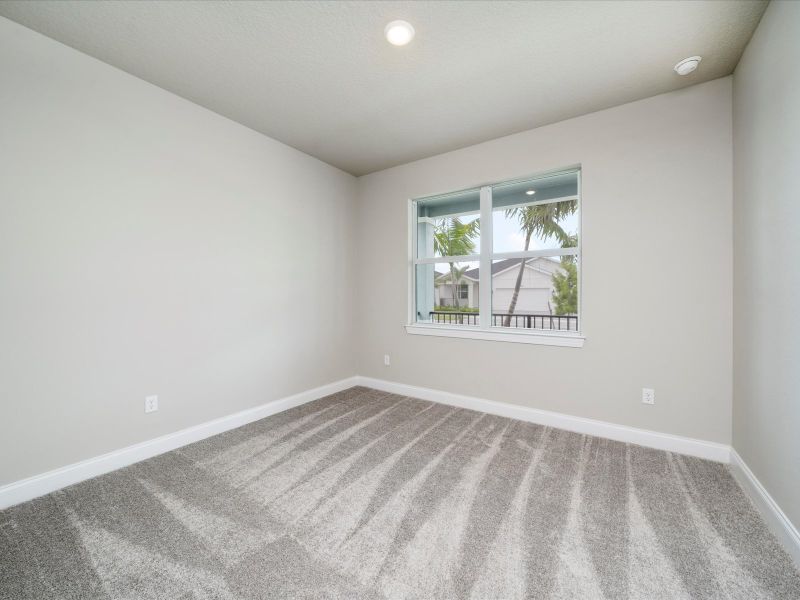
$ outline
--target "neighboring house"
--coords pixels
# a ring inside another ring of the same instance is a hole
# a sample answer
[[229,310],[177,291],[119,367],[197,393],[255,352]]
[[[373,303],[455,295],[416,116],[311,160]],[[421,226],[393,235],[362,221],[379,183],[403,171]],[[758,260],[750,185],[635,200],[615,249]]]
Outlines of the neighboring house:
[[[552,301],[553,284],[552,274],[563,271],[559,259],[540,257],[526,260],[522,281],[515,310],[515,314],[552,314],[554,307]],[[507,259],[494,262],[492,266],[492,313],[503,313],[508,311],[522,259]],[[465,271],[455,288],[458,298],[459,307],[477,308],[479,300],[479,267]],[[454,306],[453,296],[454,292],[450,273],[436,272],[434,284],[434,297],[436,306]]]

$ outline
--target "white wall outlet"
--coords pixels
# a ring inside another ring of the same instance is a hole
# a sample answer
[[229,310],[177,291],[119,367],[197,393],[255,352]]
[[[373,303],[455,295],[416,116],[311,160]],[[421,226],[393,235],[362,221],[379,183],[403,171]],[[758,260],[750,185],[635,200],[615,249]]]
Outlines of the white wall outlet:
[[384,365],[386,366],[390,366],[390,355],[386,354],[385,356],[384,354]]
[[159,396],[155,395],[145,397],[145,413],[154,412],[158,410],[158,397]]
[[654,389],[648,388],[642,388],[642,403],[651,405],[655,404],[655,393]]

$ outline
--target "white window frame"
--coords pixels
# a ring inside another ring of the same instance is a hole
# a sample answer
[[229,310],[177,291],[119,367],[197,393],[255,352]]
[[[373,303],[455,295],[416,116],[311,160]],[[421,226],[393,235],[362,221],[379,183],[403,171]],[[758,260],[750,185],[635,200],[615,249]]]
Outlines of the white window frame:
[[[429,198],[433,195],[410,199],[408,205],[409,226],[408,295],[408,319],[405,327],[408,334],[460,338],[569,347],[583,347],[585,339],[585,326],[582,309],[583,297],[582,270],[582,219],[581,168],[577,167],[499,182],[463,188],[469,190],[480,189],[481,253],[455,257],[435,257],[417,258],[417,239],[418,223],[416,205],[418,200]],[[492,302],[491,267],[493,260],[531,257],[573,255],[577,257],[578,295],[578,331],[539,330],[495,327],[491,325]],[[493,253],[492,237],[493,227],[492,186],[525,181],[566,173],[577,173],[577,195],[563,198],[549,199],[547,203],[575,199],[578,203],[578,243],[576,248]],[[460,262],[479,262],[480,267],[479,296],[479,308],[480,322],[488,325],[451,325],[439,323],[421,323],[416,321],[416,266],[420,264],[432,264],[454,260]]]

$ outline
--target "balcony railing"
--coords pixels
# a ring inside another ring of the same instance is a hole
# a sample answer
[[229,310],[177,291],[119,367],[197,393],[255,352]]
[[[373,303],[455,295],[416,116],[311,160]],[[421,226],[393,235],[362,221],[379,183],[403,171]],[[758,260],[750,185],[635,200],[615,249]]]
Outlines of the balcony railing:
[[[508,326],[516,328],[564,331],[578,331],[578,315],[552,315],[524,314],[492,313],[492,326],[505,326],[506,320],[510,320]],[[437,311],[429,311],[429,319],[434,323],[466,325],[479,325],[479,314],[475,312]]]

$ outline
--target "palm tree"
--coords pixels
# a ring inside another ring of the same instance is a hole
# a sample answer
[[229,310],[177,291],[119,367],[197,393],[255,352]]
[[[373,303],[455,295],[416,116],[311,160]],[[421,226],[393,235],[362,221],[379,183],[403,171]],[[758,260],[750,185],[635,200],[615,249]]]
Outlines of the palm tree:
[[467,271],[468,265],[460,268],[454,266],[453,263],[450,263],[451,273],[451,282],[453,290],[453,295],[454,307],[458,313],[460,296],[459,293],[459,289],[463,275]]
[[[577,201],[573,200],[546,204],[542,204],[512,208],[505,211],[507,218],[517,218],[520,224],[520,229],[525,235],[524,251],[528,251],[531,239],[534,234],[543,239],[555,237],[562,247],[573,247],[577,241],[577,236],[570,236],[561,226],[559,222],[577,211]],[[511,318],[516,306],[526,263],[526,259],[522,258],[520,262],[520,266],[507,315],[504,319],[503,326],[510,327]]]
[[[463,223],[457,216],[438,220],[434,224],[434,251],[440,256],[461,256],[473,254],[476,245],[475,240],[479,232],[479,220],[474,220],[468,223]],[[458,286],[467,267],[457,268],[454,262],[449,262],[451,281],[453,292],[454,308],[459,309]]]

